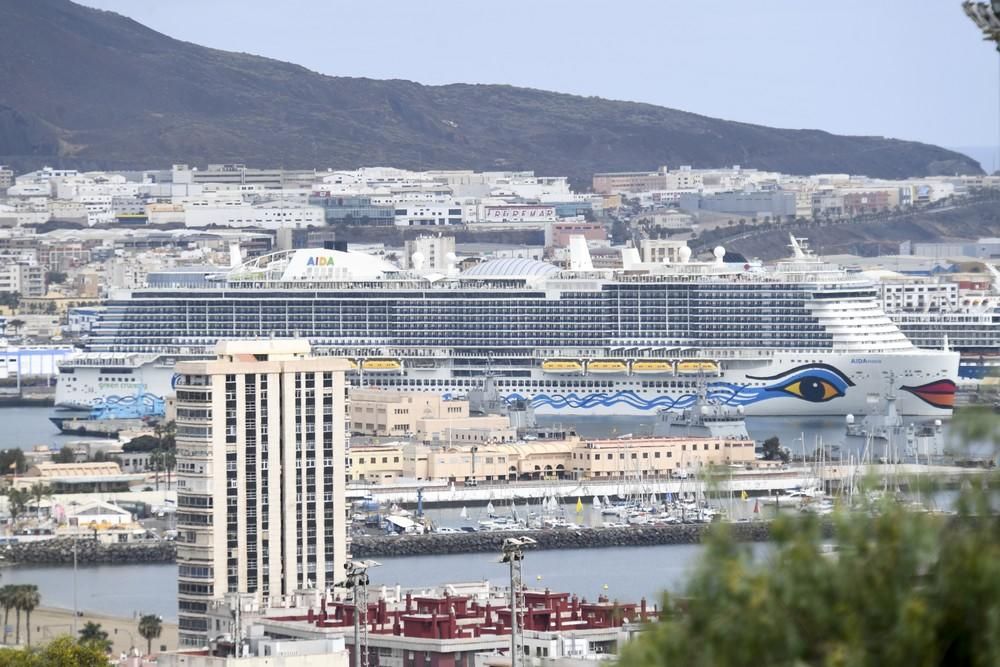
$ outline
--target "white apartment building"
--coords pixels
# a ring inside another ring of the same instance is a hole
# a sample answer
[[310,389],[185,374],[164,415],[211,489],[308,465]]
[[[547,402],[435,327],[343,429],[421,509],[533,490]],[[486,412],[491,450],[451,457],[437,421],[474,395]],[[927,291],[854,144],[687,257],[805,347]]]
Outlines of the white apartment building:
[[210,226],[247,227],[274,229],[293,227],[325,226],[323,208],[287,201],[267,202],[254,205],[236,199],[204,200],[191,201],[185,205],[185,226],[201,228]]
[[342,577],[347,550],[345,487],[346,461],[345,413],[347,408],[345,374],[351,364],[340,358],[310,356],[309,343],[297,340],[220,341],[216,360],[179,362],[176,399],[178,508],[177,556],[180,646],[204,646],[211,637],[206,615],[209,604],[231,593],[246,593],[266,604],[301,589],[323,590]]
[[953,282],[927,278],[907,277],[900,275],[883,277],[879,285],[883,309],[888,312],[911,311],[946,311],[958,308],[960,299],[959,285]]
[[421,226],[458,225],[463,223],[463,206],[454,202],[439,203],[427,202],[394,202],[395,226]]
[[451,236],[421,236],[415,239],[405,241],[404,256],[401,263],[402,268],[429,271],[434,271],[444,273],[454,266],[457,260],[455,238]]

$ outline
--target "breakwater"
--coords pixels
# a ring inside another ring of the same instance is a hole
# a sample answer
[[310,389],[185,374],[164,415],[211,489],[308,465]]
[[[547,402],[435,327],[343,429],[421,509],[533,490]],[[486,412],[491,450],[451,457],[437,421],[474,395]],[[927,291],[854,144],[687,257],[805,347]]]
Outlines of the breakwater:
[[[354,558],[398,557],[487,552],[499,552],[505,539],[511,537],[530,537],[538,543],[532,548],[543,550],[689,544],[700,543],[712,526],[706,524],[651,526],[621,528],[561,529],[538,531],[502,531],[390,536],[359,536],[352,539],[351,553]],[[732,523],[729,528],[738,541],[766,541],[770,539],[770,522]]]
[[74,560],[74,541],[76,545],[76,559],[79,564],[104,564],[173,563],[176,557],[176,546],[171,542],[116,543],[108,544],[100,543],[90,539],[55,538],[9,545],[0,548],[0,558],[3,562],[25,564],[72,564]]

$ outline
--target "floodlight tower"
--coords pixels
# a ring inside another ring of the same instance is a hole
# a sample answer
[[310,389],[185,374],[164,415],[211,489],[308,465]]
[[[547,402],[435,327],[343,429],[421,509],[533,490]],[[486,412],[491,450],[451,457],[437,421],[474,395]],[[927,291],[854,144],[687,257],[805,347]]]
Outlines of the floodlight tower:
[[534,539],[527,537],[516,537],[503,540],[501,562],[509,564],[510,576],[511,641],[510,653],[511,657],[511,667],[516,667],[523,660],[522,651],[522,640],[523,636],[519,614],[519,609],[523,606],[521,593],[522,583],[522,569],[521,565],[524,555],[524,549],[533,546],[537,543]]
[[368,667],[368,637],[367,614],[368,610],[367,589],[369,583],[368,570],[373,567],[377,567],[381,564],[373,560],[353,561],[345,562],[346,578],[341,585],[345,588],[351,589],[354,602],[354,667]]

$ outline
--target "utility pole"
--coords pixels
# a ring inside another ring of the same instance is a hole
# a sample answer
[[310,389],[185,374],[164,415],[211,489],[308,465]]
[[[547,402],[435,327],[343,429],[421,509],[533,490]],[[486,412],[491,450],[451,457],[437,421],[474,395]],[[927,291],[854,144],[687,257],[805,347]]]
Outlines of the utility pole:
[[533,546],[537,543],[534,539],[527,537],[509,538],[503,540],[501,562],[509,564],[510,576],[510,594],[509,598],[511,613],[511,643],[510,647],[511,667],[516,667],[523,662],[523,635],[522,620],[519,616],[520,610],[523,606],[521,591],[522,585],[522,563],[524,555],[524,549]]

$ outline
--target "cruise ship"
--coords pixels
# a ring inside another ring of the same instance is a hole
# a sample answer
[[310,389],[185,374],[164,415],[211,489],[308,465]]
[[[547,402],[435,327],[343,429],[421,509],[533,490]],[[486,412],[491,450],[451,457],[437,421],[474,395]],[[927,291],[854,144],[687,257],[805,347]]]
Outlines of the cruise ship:
[[931,349],[947,347],[960,353],[959,376],[962,380],[977,381],[1000,375],[1000,272],[990,264],[986,264],[993,278],[990,287],[967,288],[953,282],[935,277],[918,278],[895,275],[882,277],[880,286],[882,307],[890,318],[916,346]]
[[793,256],[773,266],[727,261],[725,250],[716,247],[712,261],[694,261],[685,247],[675,263],[644,263],[634,248],[622,250],[622,269],[594,268],[583,238],[575,237],[566,268],[528,259],[491,259],[460,272],[453,261],[439,273],[422,270],[422,258],[414,256],[408,271],[366,254],[330,249],[280,251],[237,264],[210,277],[210,286],[196,289],[143,288],[111,300],[91,337],[88,350],[60,366],[57,404],[78,407],[172,393],[177,360],[209,355],[217,340],[255,337],[308,339],[318,352],[351,359],[355,385],[467,395],[490,376],[505,401],[528,401],[537,413],[646,414],[692,406],[702,386],[713,403],[742,407],[746,415],[840,415],[863,411],[868,394],[884,392],[888,382],[894,382],[901,414],[947,416],[953,407],[959,356],[954,351],[917,349],[879,307],[877,284],[817,258],[792,239]]

